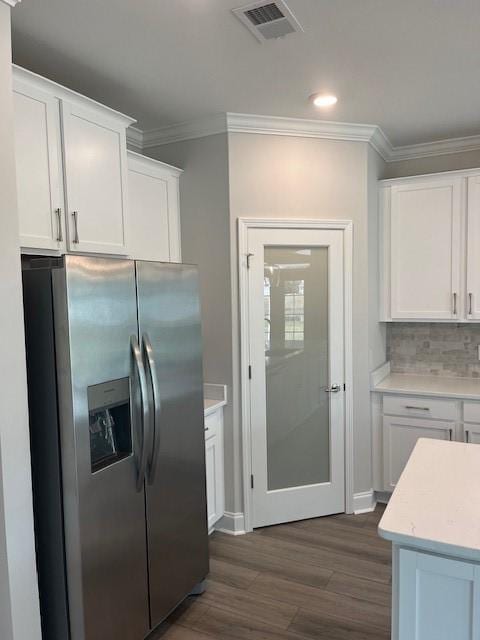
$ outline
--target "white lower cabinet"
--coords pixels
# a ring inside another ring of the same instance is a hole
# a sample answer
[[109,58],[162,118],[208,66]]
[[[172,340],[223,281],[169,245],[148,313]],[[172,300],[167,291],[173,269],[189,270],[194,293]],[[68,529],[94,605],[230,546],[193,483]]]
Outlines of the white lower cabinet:
[[456,423],[415,418],[391,416],[384,416],[383,423],[384,450],[383,454],[384,462],[384,490],[389,492],[393,490],[419,438],[430,438],[446,440],[454,440]]
[[431,554],[408,549],[401,548],[393,551],[399,555],[394,567],[394,583],[393,640],[477,640],[480,636],[480,567],[475,563]]
[[463,428],[464,441],[468,443],[480,444],[480,424],[464,423]]
[[382,460],[377,462],[383,477],[376,484],[375,489],[392,493],[419,438],[437,439],[480,444],[480,401],[444,397],[414,396],[390,393],[382,393],[381,414],[378,418],[383,444],[379,444],[377,451],[381,451]]
[[463,441],[475,444],[480,444],[480,402],[468,401],[463,402]]
[[223,437],[223,409],[219,408],[214,412],[205,417],[206,472],[207,512],[209,533],[213,531],[215,524],[224,516],[224,460]]

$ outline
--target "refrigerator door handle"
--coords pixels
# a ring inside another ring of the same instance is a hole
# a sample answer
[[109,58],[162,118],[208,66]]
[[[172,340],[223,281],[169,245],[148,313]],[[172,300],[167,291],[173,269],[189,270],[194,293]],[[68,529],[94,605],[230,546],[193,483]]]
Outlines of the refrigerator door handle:
[[150,485],[154,483],[156,472],[160,440],[161,396],[153,348],[151,342],[147,333],[144,333],[142,337],[143,345],[146,356],[146,360],[150,379],[153,393],[154,417],[153,421],[154,425],[153,438],[150,456],[148,461],[147,476],[147,480]]
[[[141,440],[140,452],[138,466],[137,484],[136,485],[137,491],[141,491],[144,483],[146,471],[148,450],[148,431],[150,419],[150,409],[148,399],[147,381],[145,369],[142,358],[140,346],[136,335],[131,335],[131,350],[134,364],[136,368],[140,385],[140,391],[142,407],[141,434]],[[138,429],[139,425],[134,424],[134,429]]]

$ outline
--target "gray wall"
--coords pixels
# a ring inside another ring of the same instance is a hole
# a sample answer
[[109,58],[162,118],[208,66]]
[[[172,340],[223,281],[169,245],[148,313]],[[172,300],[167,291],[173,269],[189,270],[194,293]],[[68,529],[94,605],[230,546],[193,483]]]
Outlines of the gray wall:
[[[242,217],[306,218],[327,219],[348,219],[354,222],[354,291],[353,295],[354,385],[354,483],[356,492],[366,491],[372,488],[369,370],[369,265],[367,207],[367,144],[269,135],[243,134],[229,134],[229,155],[232,273],[234,335],[239,336],[237,259],[237,218]],[[239,339],[233,342],[236,389],[239,389]],[[234,436],[240,446],[240,405],[235,401]],[[241,476],[237,476],[236,484],[241,482]],[[242,503],[237,503],[240,511]]]
[[369,336],[369,367],[371,372],[384,362],[386,357],[386,332],[385,323],[379,323],[379,209],[378,180],[384,177],[387,166],[385,162],[375,150],[369,145],[367,163],[367,178],[368,236],[368,278]]
[[480,150],[466,152],[440,155],[431,157],[400,161],[388,163],[385,170],[384,178],[392,178],[431,173],[445,171],[467,169],[480,167]]
[[[204,377],[206,382],[226,384],[231,397],[233,384],[231,279],[230,262],[230,234],[228,164],[228,142],[227,133],[146,149],[146,154],[184,169],[180,184],[182,260],[200,265],[204,352]],[[230,397],[225,412],[225,460],[226,510],[234,512],[239,501],[235,497],[235,493],[234,474],[230,471],[240,465],[237,439],[233,438],[233,404]]]
[[34,543],[28,424],[28,416],[21,280],[13,139],[13,113],[11,80],[10,8],[0,0],[0,274],[0,312],[2,379],[0,388],[0,640],[40,640],[40,625]]
[[181,181],[182,250],[184,260],[198,263],[201,267],[205,352],[205,380],[229,384],[230,398],[225,425],[226,483],[226,510],[234,513],[243,511],[240,381],[240,347],[237,230],[238,217],[349,219],[354,223],[354,429],[354,483],[356,492],[369,491],[372,485],[369,373],[385,359],[385,328],[378,324],[377,284],[378,280],[378,211],[377,180],[385,170],[385,163],[367,144],[291,137],[248,134],[222,134],[214,136],[147,149],[147,154],[186,169]]

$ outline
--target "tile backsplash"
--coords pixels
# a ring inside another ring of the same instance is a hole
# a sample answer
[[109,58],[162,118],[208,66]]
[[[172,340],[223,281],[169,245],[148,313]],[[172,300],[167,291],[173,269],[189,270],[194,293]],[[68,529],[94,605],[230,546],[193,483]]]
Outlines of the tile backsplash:
[[407,323],[393,323],[387,325],[387,359],[391,362],[391,373],[407,373],[421,375],[435,375],[451,377],[480,377],[480,362],[478,358],[478,346],[480,342],[480,324]]

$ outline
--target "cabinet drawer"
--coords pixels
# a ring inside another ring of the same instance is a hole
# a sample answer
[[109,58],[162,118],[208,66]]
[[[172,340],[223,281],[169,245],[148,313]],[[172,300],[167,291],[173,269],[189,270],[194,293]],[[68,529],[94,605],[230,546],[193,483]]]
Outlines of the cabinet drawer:
[[457,420],[458,410],[458,405],[456,401],[420,396],[415,396],[383,395],[383,413],[392,415],[411,416],[441,420],[446,420],[453,421]]
[[219,411],[215,411],[205,417],[204,423],[205,429],[205,439],[207,440],[217,434],[221,425],[221,417]]
[[476,423],[480,423],[480,402],[469,402],[465,401],[463,404],[463,417],[464,421],[469,422]]

